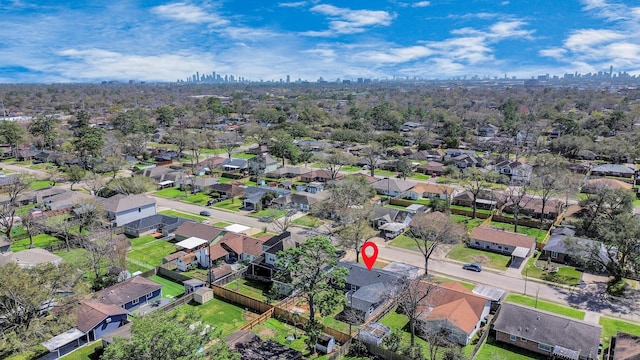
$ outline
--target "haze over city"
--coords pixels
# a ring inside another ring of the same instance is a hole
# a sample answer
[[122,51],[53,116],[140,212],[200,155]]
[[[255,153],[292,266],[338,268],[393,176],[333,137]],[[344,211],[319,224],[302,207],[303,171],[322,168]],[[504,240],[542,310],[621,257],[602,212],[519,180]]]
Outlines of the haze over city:
[[513,1],[316,1],[277,2],[247,1],[93,1],[89,3],[74,1],[16,1],[1,3],[3,35],[0,39],[0,83],[127,81],[173,81],[187,79],[198,71],[202,74],[234,74],[253,81],[276,81],[290,75],[292,79],[315,81],[321,77],[328,80],[365,78],[384,79],[415,77],[430,79],[445,79],[464,76],[529,78],[533,76],[607,72],[612,65],[614,73],[625,72],[635,75],[640,73],[640,7],[633,1],[606,1],[602,0],[517,2]]

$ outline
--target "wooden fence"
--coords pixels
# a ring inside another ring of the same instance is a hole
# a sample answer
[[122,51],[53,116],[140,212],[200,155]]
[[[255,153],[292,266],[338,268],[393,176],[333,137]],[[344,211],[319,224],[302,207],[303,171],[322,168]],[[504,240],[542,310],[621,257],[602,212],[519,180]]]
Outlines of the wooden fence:
[[374,344],[365,343],[366,346],[369,352],[374,355],[382,358],[386,360],[412,360],[408,357],[387,349],[381,347]]
[[250,297],[227,289],[220,286],[216,284],[212,284],[211,287],[213,290],[215,296],[229,301],[230,302],[240,305],[243,307],[250,309],[258,313],[262,314],[273,308],[273,306],[264,302],[254,299]]
[[[470,210],[455,208],[451,208],[450,210],[452,214],[462,215],[464,216],[471,217],[473,216],[473,212],[474,211]],[[485,219],[489,218],[492,214],[490,213],[476,211],[476,218]]]
[[[390,204],[392,205],[403,206],[407,207],[413,205],[418,203],[408,200],[399,199],[395,198],[391,198],[390,200]],[[424,204],[419,204],[422,205]]]
[[273,317],[274,309],[272,308],[267,311],[259,316],[259,317],[254,319],[240,328],[240,330],[250,330],[266,321],[270,318]]
[[498,308],[486,325],[483,333],[479,339],[470,356],[469,359],[474,359],[477,353],[485,342],[491,331],[492,326],[495,320],[496,320],[501,308],[499,306]]
[[[518,221],[518,225],[520,225],[532,228],[539,228],[540,224],[539,220],[519,218]],[[516,220],[512,217],[500,215],[493,215],[493,221],[504,223],[514,224]],[[548,221],[544,221],[542,225],[542,229],[545,230],[549,229],[553,222]]]
[[228,284],[229,283],[241,278],[243,278],[249,267],[246,267],[242,269],[228,276],[226,276],[216,280],[212,283],[218,286],[222,287]]
[[152,276],[156,275],[158,269],[154,268],[153,269],[146,271],[138,275],[147,278],[151,277]]
[[194,292],[191,293],[183,296],[162,307],[162,311],[168,312],[176,308],[177,307],[184,305],[192,301],[194,296]]
[[161,276],[179,284],[181,284],[185,281],[193,279],[178,272],[173,271],[160,266],[161,267],[157,267],[157,275]]

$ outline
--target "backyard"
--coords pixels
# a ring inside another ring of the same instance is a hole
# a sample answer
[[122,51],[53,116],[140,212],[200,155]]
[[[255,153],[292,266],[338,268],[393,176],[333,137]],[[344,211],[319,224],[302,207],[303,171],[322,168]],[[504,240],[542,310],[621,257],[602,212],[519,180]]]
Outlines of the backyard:
[[486,341],[477,353],[474,359],[477,360],[484,360],[507,359],[512,360],[549,359],[549,357],[544,355],[531,352],[524,349],[501,342],[496,341],[493,336],[488,336]]
[[148,242],[146,237],[145,240],[141,240],[142,244],[132,245],[131,249],[127,254],[127,260],[129,260],[133,263],[141,266],[148,265],[149,268],[153,268],[162,264],[162,259],[168,255],[176,251],[176,245],[164,240],[156,240]]
[[[62,242],[57,238],[47,234],[40,234],[33,236],[34,247],[39,248],[45,248],[56,244]],[[30,241],[29,236],[20,240],[14,241],[11,245],[11,251],[16,252],[28,249],[30,248]]]
[[[95,276],[93,268],[89,260],[90,256],[87,250],[82,248],[73,248],[68,251],[65,249],[57,250],[52,253],[60,257],[67,263],[72,264],[76,268],[82,271],[83,278],[86,283],[93,283]],[[103,259],[100,263],[100,271],[103,275],[106,271],[107,265],[107,260]]]
[[204,322],[211,325],[215,329],[220,331],[223,338],[238,330],[249,321],[258,315],[247,312],[242,308],[216,298],[214,298],[205,304],[200,305],[193,302],[180,307],[177,311],[181,313],[190,308],[201,314]]
[[513,293],[508,295],[505,301],[536,308],[542,310],[561,315],[568,317],[574,318],[579,320],[583,320],[585,315],[584,311],[561,305],[550,302],[539,300],[537,300],[533,297],[516,294]]
[[[543,242],[546,236],[547,232],[548,231],[537,228],[534,228],[518,225],[518,229],[517,233],[527,235],[536,238],[536,242]],[[509,231],[514,232],[514,225],[506,223],[492,221],[489,226],[500,228]]]
[[159,284],[163,285],[162,292],[163,297],[170,298],[168,299],[173,299],[183,294],[184,294],[184,286],[175,282],[160,276],[156,275],[149,277],[149,279]]
[[[291,325],[281,322],[274,318],[270,318],[265,322],[253,328],[252,332],[258,335],[262,340],[272,340],[288,347],[301,352],[306,358],[313,359],[326,359],[327,355],[322,355],[318,357],[311,356],[304,341],[306,337],[303,331]],[[289,337],[295,335],[295,339],[288,339]]]
[[225,288],[264,302],[264,301],[268,300],[264,294],[265,291],[268,291],[268,287],[267,284],[261,282],[243,278],[241,278],[228,283]]
[[471,218],[463,215],[451,214],[450,217],[457,223],[458,223],[462,224],[466,226],[468,232],[470,232],[476,227],[480,226],[485,220],[485,219],[476,218],[474,219]]

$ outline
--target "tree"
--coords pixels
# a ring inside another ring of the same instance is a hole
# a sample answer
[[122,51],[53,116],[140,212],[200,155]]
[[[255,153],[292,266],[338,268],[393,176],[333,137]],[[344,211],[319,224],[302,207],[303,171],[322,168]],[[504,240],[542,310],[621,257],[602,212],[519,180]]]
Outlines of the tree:
[[42,143],[44,148],[53,149],[54,144],[57,137],[57,133],[55,129],[56,121],[55,117],[49,116],[39,117],[33,122],[31,124],[28,129],[31,135],[36,136],[42,137]]
[[276,266],[279,270],[276,274],[277,279],[290,285],[294,293],[299,293],[306,301],[309,307],[309,322],[305,325],[305,330],[308,336],[306,343],[310,349],[315,349],[315,344],[319,336],[320,323],[316,317],[316,313],[322,316],[332,313],[345,300],[342,290],[345,286],[348,270],[344,267],[337,267],[337,259],[336,250],[328,238],[319,236],[310,238],[298,246],[279,252]]
[[107,183],[107,179],[97,174],[93,173],[89,173],[83,178],[84,182],[84,188],[88,191],[93,195],[98,194],[101,189],[105,187]]
[[271,222],[272,225],[275,230],[281,233],[287,231],[288,229],[292,224],[293,218],[292,220],[292,216],[293,215],[288,212],[287,211],[284,215],[278,218],[273,218]]
[[347,176],[342,180],[335,184],[329,189],[330,195],[328,199],[314,204],[313,212],[320,217],[327,218],[334,218],[341,219],[344,215],[348,215],[348,210],[356,208],[369,201],[375,194],[375,189],[367,183],[366,179],[362,177],[352,176]]
[[102,202],[95,199],[85,199],[74,204],[73,211],[79,226],[79,230],[80,237],[86,231],[94,230],[102,227],[107,224],[106,213]]
[[442,326],[441,323],[436,323],[439,325],[435,325],[436,322],[431,323],[421,322],[419,328],[420,337],[424,339],[429,344],[428,351],[430,360],[438,360],[442,359],[443,352],[455,346],[449,339],[451,332],[446,326]]
[[168,127],[172,126],[175,119],[174,108],[169,105],[161,105],[156,111],[156,119],[157,123],[161,126]]
[[[64,311],[67,306],[77,301],[77,296],[83,292],[81,276],[71,264],[63,263],[57,265],[47,264],[38,265],[31,268],[22,268],[13,262],[0,266],[0,296],[0,311],[3,315],[3,320],[0,326],[0,358],[7,358],[11,353],[20,352],[47,339],[50,334],[58,334],[75,326],[75,320],[69,311]],[[75,295],[69,295],[70,290],[75,292]]]
[[383,152],[382,146],[377,142],[370,142],[368,147],[363,150],[362,154],[366,164],[369,168],[370,174],[372,177],[375,176],[375,171],[378,162]]
[[193,134],[188,140],[187,144],[187,148],[189,151],[191,156],[190,157],[191,168],[195,171],[196,166],[199,161],[202,152],[203,146],[203,138],[202,134]]
[[226,132],[218,135],[216,140],[219,144],[220,148],[225,149],[229,159],[231,157],[233,152],[242,145],[242,139],[240,135],[235,132]]
[[408,177],[409,177],[413,174],[413,170],[411,162],[408,158],[404,157],[402,157],[395,161],[396,169],[397,174],[398,172],[398,177],[403,179],[404,181]]
[[542,228],[544,221],[544,216],[547,204],[550,199],[561,191],[564,180],[566,176],[568,163],[565,158],[551,154],[542,154],[533,159],[532,163],[533,169],[531,182],[532,186],[532,190],[540,196],[542,204],[540,223],[540,228]]
[[580,228],[585,235],[594,237],[598,235],[600,229],[604,227],[620,214],[631,213],[633,205],[633,194],[627,190],[603,186],[595,191],[595,193],[586,195],[588,196],[578,202],[583,211],[583,215],[580,222]]
[[5,143],[9,144],[11,151],[14,152],[19,142],[20,142],[24,139],[25,131],[18,123],[14,121],[2,120],[0,123],[0,139]]
[[476,219],[477,201],[479,194],[488,188],[489,184],[485,175],[476,168],[469,168],[462,173],[461,186],[470,194],[472,202],[472,218]]
[[82,164],[85,169],[89,167],[89,159],[99,157],[104,144],[104,130],[98,127],[90,127],[81,132],[80,137],[77,137],[73,144],[75,149]]
[[139,108],[134,109],[119,113],[112,121],[113,129],[120,130],[124,135],[137,133],[146,135],[151,133],[154,127],[146,111]]
[[356,257],[356,262],[359,262],[359,256],[361,251],[362,245],[376,234],[370,223],[373,213],[371,207],[366,205],[360,208],[358,207],[348,209],[344,215],[341,215],[341,219],[344,221],[344,225],[341,229],[337,231],[336,235],[339,245],[345,249],[350,249],[355,251]]
[[291,136],[287,133],[283,131],[279,130],[273,133],[273,137],[269,146],[270,151],[273,156],[282,158],[282,165],[285,166],[285,159],[288,159],[293,162],[297,162],[295,161],[299,152],[298,147],[294,144]]
[[412,280],[406,279],[402,290],[396,297],[396,303],[398,304],[399,308],[409,319],[410,341],[410,346],[414,347],[418,320],[424,311],[428,311],[428,299],[431,294],[437,290],[437,286],[430,282],[419,279]]
[[520,217],[520,213],[523,208],[525,208],[532,199],[532,197],[529,193],[532,185],[528,183],[521,186],[517,187],[512,186],[507,188],[504,192],[505,197],[504,199],[505,203],[505,207],[508,207],[511,211],[514,221],[513,223],[514,227],[514,232],[518,232],[518,221]]
[[428,263],[435,250],[440,246],[446,244],[456,244],[465,236],[466,230],[463,225],[455,223],[447,214],[439,212],[433,212],[429,213],[424,213],[416,215],[412,220],[412,224],[408,232],[409,236],[413,239],[424,258],[425,276],[428,274]]
[[55,236],[60,239],[64,240],[66,247],[67,251],[70,251],[72,242],[75,238],[75,226],[77,225],[77,221],[76,221],[68,215],[61,215],[59,216],[51,217],[46,220],[46,225],[49,231]]
[[115,179],[118,173],[127,163],[123,157],[118,155],[113,156],[108,156],[104,158],[102,163],[101,163],[99,168],[103,171],[112,173],[112,179]]
[[113,343],[107,347],[101,359],[106,360],[141,360],[170,359],[195,360],[199,359],[226,360],[240,360],[240,355],[235,352],[231,352],[224,340],[220,339],[220,333],[215,331],[211,326],[203,322],[202,316],[192,310],[177,312],[161,312],[157,311],[134,319],[131,329],[132,338],[115,338]]
[[70,188],[73,192],[73,186],[84,179],[86,175],[86,173],[85,169],[77,165],[69,165],[66,170],[65,175],[68,181],[71,182]]
[[30,248],[35,248],[34,243],[33,236],[39,234],[40,227],[39,224],[33,216],[30,211],[28,214],[21,216],[22,225],[26,232],[29,237],[30,243]]
[[17,208],[18,208],[17,197],[28,189],[30,186],[19,177],[14,176],[8,185],[3,188],[3,190],[7,199],[0,205],[0,227],[4,232],[7,238],[11,239]]
[[114,179],[108,182],[107,187],[112,192],[126,195],[137,194],[142,194],[147,192],[153,189],[154,185],[149,178],[142,175],[136,175],[132,177]]
[[323,169],[327,171],[329,175],[331,180],[335,180],[337,178],[342,167],[353,163],[353,159],[348,155],[342,152],[333,152],[327,156],[320,159],[320,160],[323,165]]

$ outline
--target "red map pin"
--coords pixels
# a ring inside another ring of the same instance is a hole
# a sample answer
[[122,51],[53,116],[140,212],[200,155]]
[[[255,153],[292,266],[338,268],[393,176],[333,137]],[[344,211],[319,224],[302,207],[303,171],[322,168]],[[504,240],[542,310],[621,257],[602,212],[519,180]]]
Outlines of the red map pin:
[[[378,249],[376,244],[372,242],[365,242],[362,247],[361,249],[361,253],[363,260],[369,271],[371,270],[377,258],[378,254]],[[368,251],[367,252],[368,249],[372,249]]]

